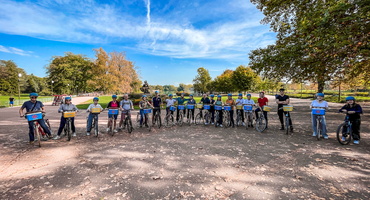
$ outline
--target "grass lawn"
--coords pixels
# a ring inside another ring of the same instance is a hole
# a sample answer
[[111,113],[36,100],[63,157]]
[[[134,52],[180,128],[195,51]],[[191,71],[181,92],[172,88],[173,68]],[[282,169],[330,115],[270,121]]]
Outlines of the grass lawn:
[[[0,108],[4,107],[8,107],[9,105],[9,101],[10,95],[4,95],[0,96]],[[31,99],[29,98],[29,94],[21,94],[20,96],[20,100],[21,100],[20,102],[22,105],[23,101]],[[14,106],[16,106],[18,102],[18,95],[14,95],[12,96],[14,99],[14,104],[15,102]],[[38,99],[52,98],[52,96],[39,96]]]

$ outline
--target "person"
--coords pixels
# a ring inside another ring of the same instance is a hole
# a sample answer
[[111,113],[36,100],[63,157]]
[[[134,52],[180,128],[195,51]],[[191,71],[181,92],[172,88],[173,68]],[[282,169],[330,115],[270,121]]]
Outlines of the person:
[[[199,103],[204,105],[205,104],[210,104],[210,100],[207,95],[208,94],[204,93],[203,96],[199,102]],[[202,112],[204,108],[200,108],[202,109],[199,109],[201,116],[203,116],[203,112]],[[205,122],[206,126],[208,123],[209,122]]]
[[[30,96],[30,101],[28,101],[24,102],[19,111],[19,112],[21,118],[25,116],[24,115],[23,111],[26,107],[26,112],[40,111],[41,112],[45,113],[45,109],[43,103],[39,101],[37,101],[38,94],[36,93],[30,93],[29,98]],[[33,144],[35,140],[34,135],[34,131],[33,127],[34,121],[30,121],[28,122],[29,128],[29,143],[32,144]],[[44,119],[39,119],[38,122],[44,131],[48,136],[50,138],[52,138],[52,136],[51,132],[45,123]]]
[[[360,132],[361,118],[360,114],[363,114],[362,108],[358,103],[357,105],[356,100],[354,97],[350,96],[349,96],[344,100],[346,100],[346,104],[339,110],[339,112],[343,112],[347,114],[349,116],[349,120],[352,124],[353,142],[355,144],[359,144],[360,142]],[[345,138],[342,138],[343,141],[345,141]]]
[[268,127],[268,120],[267,113],[268,113],[267,111],[263,111],[263,107],[266,106],[268,106],[268,98],[266,98],[264,92],[260,92],[259,95],[259,97],[257,101],[258,103],[258,107],[255,111],[256,119],[258,119],[258,114],[261,110],[262,111],[266,121],[266,130]]
[[9,101],[9,107],[13,107],[14,103],[14,99],[13,96],[10,96]]
[[[122,111],[121,114],[121,119],[119,125],[119,127],[122,127],[122,122],[123,124],[125,119],[126,115],[125,117],[126,114],[129,115],[130,118],[131,116],[130,110],[134,110],[133,103],[132,101],[128,99],[128,94],[124,94],[123,96],[123,100],[120,101],[120,110]],[[126,125],[127,124],[124,124],[124,128]]]
[[[279,90],[280,94],[278,95],[276,95],[276,100],[275,98],[277,105],[278,103],[278,114],[281,125],[280,131],[281,130],[285,130],[284,125],[284,114],[287,114],[287,112],[285,112],[283,111],[283,107],[284,105],[288,105],[290,102],[289,96],[287,95],[285,95],[285,89],[282,88]],[[292,121],[290,115],[290,113],[288,113],[289,118],[289,122],[291,126],[291,132],[293,132],[293,126]]]
[[194,121],[195,106],[196,102],[194,99],[192,94],[189,95],[189,100],[187,102],[188,105],[194,105],[194,108],[193,109],[189,109],[188,108],[187,117],[189,120],[190,110],[192,111],[192,112],[191,116],[190,116],[193,121]]
[[170,113],[168,112],[172,112],[171,113],[173,116],[173,111],[170,111],[170,106],[171,107],[172,105],[173,107],[176,101],[177,100],[173,99],[173,95],[171,94],[168,95],[168,97],[170,98],[166,99],[166,116]]
[[158,112],[160,116],[161,112],[161,110],[162,100],[159,95],[159,92],[157,91],[155,91],[155,95],[152,99],[152,101],[154,109],[153,108],[152,122],[153,126],[155,124],[155,120],[154,118],[157,112]]
[[145,82],[144,80],[144,83],[142,87],[143,88],[140,88],[141,91],[146,94],[147,93],[149,93],[149,85],[146,80]]
[[[251,94],[247,94],[246,97],[247,95],[247,99],[244,99],[243,104],[244,105],[256,106],[255,105],[255,103],[253,99],[251,99]],[[247,124],[248,122],[248,127],[253,127],[253,123],[252,123],[249,125],[248,121]],[[252,117],[252,114],[251,115]]]
[[[317,93],[316,96],[316,100],[313,100],[310,106],[310,109],[317,108],[328,110],[328,102],[323,100],[324,98],[324,94],[322,93]],[[315,115],[311,113],[312,125],[313,130],[313,134],[312,136],[316,137],[317,135],[317,116],[319,115]],[[328,139],[329,138],[327,134],[326,127],[326,120],[324,115],[321,122],[322,126],[322,137],[323,135],[324,139]]]
[[[72,98],[68,96],[69,97],[65,97],[65,103],[60,105],[59,110],[58,108],[58,113],[62,113],[66,111],[78,111],[77,107],[73,104],[71,102]],[[63,114],[61,117],[60,124],[57,135],[52,139],[57,140],[61,138],[61,136],[60,136],[66,123],[66,118],[63,117]],[[71,118],[71,123],[72,135],[73,137],[77,137],[76,136],[75,130],[74,117]]]
[[[223,122],[222,117],[223,119],[223,111],[221,110],[217,110],[219,111],[215,111],[219,113],[219,118],[217,122],[214,123],[217,123],[218,126],[223,127],[222,122]],[[221,95],[218,95],[214,105],[217,106],[223,106],[222,97]]]
[[225,105],[230,106],[231,106],[231,110],[229,111],[230,113],[230,121],[233,128],[235,127],[234,117],[233,113],[234,115],[234,108],[236,104],[234,99],[232,98],[232,94],[228,94],[228,98],[225,103]]
[[[101,106],[99,103],[98,105],[99,99],[98,97],[94,97],[93,100],[93,104],[90,104],[88,108],[87,107],[87,112],[89,112],[87,124],[87,131],[86,135],[89,136],[90,134],[91,129],[92,125],[93,117],[94,119],[94,115],[95,114],[91,113],[92,108],[99,108],[101,112],[102,111],[104,110]],[[98,114],[97,116],[97,120],[95,124],[96,127],[98,127]],[[96,137],[96,132],[95,135]]]
[[215,111],[214,106],[215,102],[214,98],[214,94],[211,94],[210,97],[210,108],[209,112],[211,113],[211,124],[214,125],[214,119]]
[[[240,93],[239,92],[238,97],[236,100],[236,105],[241,106],[243,106],[244,102],[243,95],[244,94]],[[241,109],[237,109],[237,113],[238,115],[240,111],[241,113],[241,117],[242,125],[245,126],[244,117],[243,108]]]
[[[111,101],[107,104],[107,108],[110,109],[118,109],[120,108],[120,104],[117,100],[117,95],[112,95],[112,101]],[[113,129],[116,134],[117,132],[116,127],[116,123],[118,116],[118,114],[108,114],[108,119],[107,127],[106,131],[109,132],[110,128],[108,127],[112,126],[111,121],[109,119],[114,118],[114,125]]]
[[[143,94],[142,99],[139,103],[140,113],[141,118],[140,116],[140,127],[142,127],[143,121],[145,116],[144,111],[144,109],[149,109],[147,108],[153,107],[147,99],[147,97],[148,96],[144,95]],[[148,120],[146,117],[145,120]]]
[[[177,105],[184,105],[187,100],[188,102],[188,99],[185,99],[184,94],[185,93],[181,93],[181,96],[177,98],[176,99]],[[185,115],[185,109],[183,110],[177,109],[176,116],[176,120],[178,123],[179,117],[179,113],[182,112],[183,112],[183,115]]]

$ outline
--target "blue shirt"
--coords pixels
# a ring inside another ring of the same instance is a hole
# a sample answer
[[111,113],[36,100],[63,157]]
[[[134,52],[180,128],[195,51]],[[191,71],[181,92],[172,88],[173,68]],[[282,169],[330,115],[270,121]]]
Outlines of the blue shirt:
[[[42,102],[41,101],[37,101],[34,103],[31,102],[31,101],[28,101],[24,102],[21,108],[22,109],[26,108],[26,111],[29,112],[30,112],[32,108],[34,109],[31,111],[41,111],[44,106]],[[35,104],[36,102],[36,106]]]
[[190,104],[196,104],[196,101],[193,99],[189,99],[187,103]]
[[153,97],[152,101],[153,103],[153,107],[160,107],[160,103],[162,102],[160,97]]

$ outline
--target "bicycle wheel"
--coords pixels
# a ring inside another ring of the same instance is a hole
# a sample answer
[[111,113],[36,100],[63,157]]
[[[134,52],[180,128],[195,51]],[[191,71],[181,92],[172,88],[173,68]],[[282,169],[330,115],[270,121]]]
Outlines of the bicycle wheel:
[[250,117],[249,113],[246,112],[245,114],[246,116],[245,115],[246,125],[246,129],[248,129],[250,125]]
[[202,118],[200,113],[198,113],[195,118],[195,124],[197,125],[202,124]]
[[50,123],[48,119],[45,119],[46,124],[51,134],[53,134],[53,133],[51,129]]
[[263,116],[261,116],[257,119],[255,127],[258,132],[262,132],[266,129],[267,125],[266,120]]
[[112,121],[110,123],[110,127],[109,131],[111,136],[114,136],[114,122],[113,117],[109,120]]
[[219,115],[218,111],[216,111],[215,116],[215,123],[214,123],[216,128],[217,128],[219,120]]
[[145,116],[145,124],[149,132],[151,131],[151,125],[152,127],[150,120],[149,114],[145,114],[144,118]]
[[94,121],[93,122],[94,124],[95,136],[98,137],[99,131],[98,130],[97,117],[94,117]]
[[140,116],[141,118],[140,113],[137,113],[136,122],[136,127],[139,128],[140,128]]
[[65,126],[66,129],[64,130],[68,132],[66,132],[67,137],[67,141],[70,141],[71,139],[71,122],[68,118],[66,125]]
[[289,121],[289,117],[285,117],[285,126],[287,136],[289,133],[290,126]]
[[181,111],[179,114],[178,125],[181,126],[183,125],[183,115]]
[[204,116],[204,125],[211,124],[211,117],[209,112],[206,112]]
[[34,137],[35,135],[38,141],[38,146],[41,147],[41,135],[38,129],[38,126],[40,126],[35,124],[38,122],[34,122],[34,126],[33,124],[34,128]]
[[241,117],[240,112],[240,111],[237,110],[236,124],[237,127],[242,125]]
[[155,123],[159,129],[160,128],[161,128],[162,125],[161,120],[160,114],[157,112],[155,118]]
[[317,136],[317,140],[320,140],[322,132],[321,134],[321,130],[322,128],[321,121],[318,116],[317,121],[317,130],[316,131],[317,135],[315,136]]
[[188,116],[190,117],[187,117],[187,123],[190,127],[191,125],[191,123],[192,113],[193,115],[192,110],[188,110]]
[[230,112],[226,111],[225,110],[223,117],[223,125],[226,129],[226,127],[230,127],[231,125]]
[[337,133],[337,139],[339,143],[343,145],[347,145],[349,144],[351,140],[352,130],[348,127],[346,123],[342,123],[342,124],[338,126]]

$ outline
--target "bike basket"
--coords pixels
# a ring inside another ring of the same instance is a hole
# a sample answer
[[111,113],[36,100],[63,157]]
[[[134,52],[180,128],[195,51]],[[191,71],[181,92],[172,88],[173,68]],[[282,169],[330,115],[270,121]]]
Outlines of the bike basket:
[[74,112],[63,112],[63,117],[66,118],[70,118],[75,117],[76,113],[77,112],[72,111]]
[[224,110],[230,111],[231,110],[231,106],[224,106]]
[[109,109],[108,112],[108,114],[113,115],[118,115],[119,110],[117,109]]
[[144,109],[144,114],[152,113],[150,112],[153,110],[149,109]]
[[187,109],[194,109],[195,107],[195,105],[187,105]]
[[178,105],[178,109],[180,110],[184,110],[185,108],[185,106],[183,105]]
[[34,121],[39,120],[43,118],[43,116],[41,112],[37,112],[39,113],[26,114],[26,117],[28,121]]
[[270,112],[271,111],[271,107],[267,106],[263,106],[263,111]]
[[101,109],[99,108],[91,108],[91,113],[100,113],[101,111]]
[[204,105],[204,109],[206,110],[210,110],[210,105]]
[[241,110],[242,109],[242,105],[236,105],[236,109]]
[[171,111],[176,111],[176,107],[172,106],[170,108]]
[[244,107],[243,107],[245,111],[251,111],[253,107],[250,105],[244,105]]
[[203,104],[197,104],[197,108],[203,108]]
[[313,108],[312,110],[312,114],[315,115],[325,115],[326,111],[325,109]]
[[215,106],[215,110],[222,110],[222,106]]
[[283,107],[283,111],[293,111],[293,106],[289,105],[284,105]]

